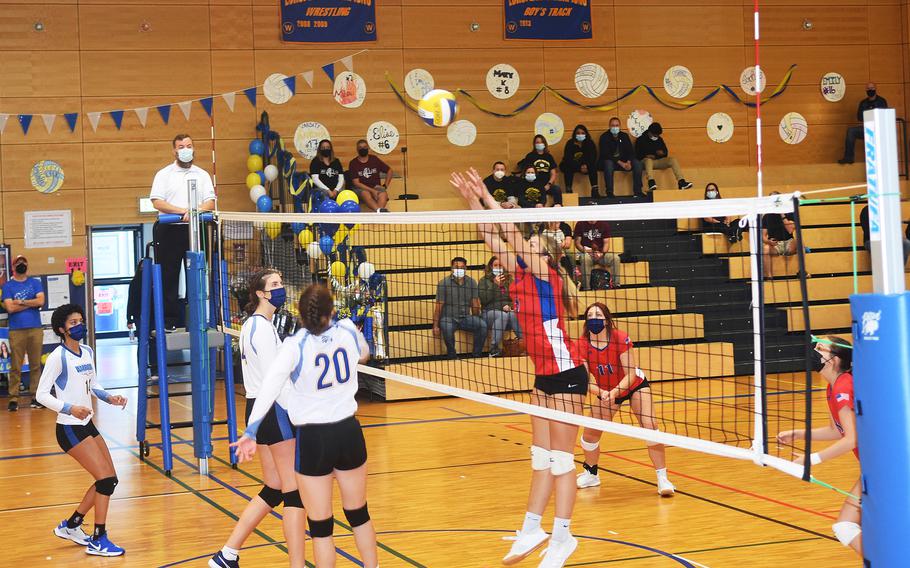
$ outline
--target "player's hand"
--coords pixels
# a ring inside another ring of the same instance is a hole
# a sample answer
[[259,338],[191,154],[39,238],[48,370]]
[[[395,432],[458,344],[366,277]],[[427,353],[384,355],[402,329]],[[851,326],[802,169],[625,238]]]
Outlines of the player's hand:
[[507,304],[503,306],[502,311],[505,312],[511,312],[512,310],[512,309],[511,305]]
[[120,395],[114,395],[109,398],[108,403],[115,406],[120,406],[121,408],[125,408],[127,404],[127,400],[124,396]]
[[498,275],[500,276],[496,276],[495,275],[494,280],[497,285],[501,286],[504,284],[505,280],[505,275],[503,274]]
[[92,409],[84,406],[73,406],[70,410],[70,415],[77,419],[82,420],[88,417],[92,414]]
[[434,337],[440,337],[441,333],[441,329],[438,325],[434,325],[432,329],[432,330]]
[[777,437],[778,442],[785,444],[790,444],[795,441],[801,438],[801,432],[796,430],[786,430],[788,431],[783,431],[778,434]]
[[184,212],[181,218],[183,222],[188,222],[189,220],[189,212],[188,210]]
[[256,441],[249,437],[244,435],[236,442],[230,444],[230,447],[235,449],[235,453],[238,458],[238,463],[243,463],[247,461],[251,461],[256,451]]

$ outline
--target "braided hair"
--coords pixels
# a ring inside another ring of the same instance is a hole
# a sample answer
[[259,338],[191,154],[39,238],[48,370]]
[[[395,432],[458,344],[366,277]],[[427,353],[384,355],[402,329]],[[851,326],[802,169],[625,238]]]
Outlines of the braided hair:
[[267,277],[273,274],[281,274],[278,270],[269,268],[263,269],[253,274],[248,283],[248,301],[244,308],[247,314],[251,315],[258,309],[260,300],[256,292],[259,291],[265,291]]
[[334,306],[334,300],[332,294],[327,287],[321,284],[311,284],[304,291],[300,297],[298,307],[301,323],[311,334],[318,335],[328,329]]

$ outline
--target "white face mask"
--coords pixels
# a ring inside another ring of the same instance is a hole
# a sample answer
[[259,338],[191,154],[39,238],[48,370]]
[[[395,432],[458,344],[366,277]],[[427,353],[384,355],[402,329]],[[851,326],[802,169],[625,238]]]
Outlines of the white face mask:
[[505,176],[505,172],[500,170],[498,170],[493,172],[493,175],[494,179],[499,180],[503,179]]
[[492,268],[492,273],[494,276],[498,276],[502,275],[504,271],[503,268],[499,267],[497,268]]
[[717,198],[718,194],[718,192],[716,191],[709,191],[707,192],[706,193],[706,197],[709,199],[713,199]]
[[650,139],[654,141],[657,141],[659,138],[659,136],[649,134]]
[[541,152],[545,150],[546,148],[546,146],[545,145],[541,143],[538,143],[534,145],[534,147],[536,151]]
[[577,134],[576,136],[575,134],[575,138],[578,142],[582,142],[586,139],[586,135],[584,134]]
[[532,173],[529,173],[525,175],[525,179],[529,182],[534,182],[537,178],[536,174]]
[[609,130],[614,136],[618,135],[620,131],[620,127],[616,126],[611,126]]
[[455,278],[463,278],[465,275],[465,269],[463,268],[454,268],[452,271]]
[[187,163],[192,162],[194,154],[193,152],[193,148],[181,148],[177,150],[177,157],[180,162]]

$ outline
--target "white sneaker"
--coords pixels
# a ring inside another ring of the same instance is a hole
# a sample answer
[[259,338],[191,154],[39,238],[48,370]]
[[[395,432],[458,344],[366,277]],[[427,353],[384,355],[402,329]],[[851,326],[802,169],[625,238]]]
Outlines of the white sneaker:
[[578,488],[580,489],[598,486],[602,483],[600,480],[599,475],[592,475],[589,471],[585,470],[583,472],[577,475],[576,483]]
[[658,477],[658,494],[663,497],[670,497],[674,495],[675,491],[675,486],[665,477]]
[[569,557],[576,549],[578,545],[577,539],[570,535],[567,541],[557,542],[551,539],[549,545],[542,554],[545,556],[537,568],[562,568]]
[[502,564],[507,565],[513,565],[523,560],[547,541],[549,536],[542,528],[538,527],[537,529],[528,533],[517,531],[515,536],[511,536],[503,537],[503,540],[514,541],[508,554],[502,560]]
[[54,534],[59,537],[65,539],[70,540],[79,545],[86,546],[90,538],[83,530],[81,526],[71,529],[67,528],[65,520],[54,528]]

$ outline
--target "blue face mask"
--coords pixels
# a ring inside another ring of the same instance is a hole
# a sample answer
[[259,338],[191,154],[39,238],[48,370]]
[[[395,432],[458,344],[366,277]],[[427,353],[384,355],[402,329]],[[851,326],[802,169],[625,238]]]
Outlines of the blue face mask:
[[189,163],[193,161],[193,148],[181,148],[177,150],[177,157],[179,161],[185,163]]
[[605,319],[588,319],[586,322],[586,326],[590,333],[594,334],[598,334],[602,332],[605,328]]
[[620,130],[620,127],[610,127],[609,131],[610,131],[611,134],[615,136],[619,134]]
[[286,291],[284,287],[280,288],[276,288],[271,290],[271,295],[268,301],[272,305],[277,309],[281,309],[286,302]]
[[526,181],[530,182],[534,182],[537,178],[536,174],[532,173],[529,173],[525,175],[525,177]]
[[77,341],[81,341],[85,337],[86,333],[86,329],[83,323],[79,323],[71,327],[68,331],[71,338]]
[[535,150],[539,152],[543,152],[546,148],[546,146],[545,145],[541,143],[538,143],[534,145]]
[[582,142],[586,139],[586,135],[584,134],[577,134],[576,136],[575,134],[575,138],[578,142]]

